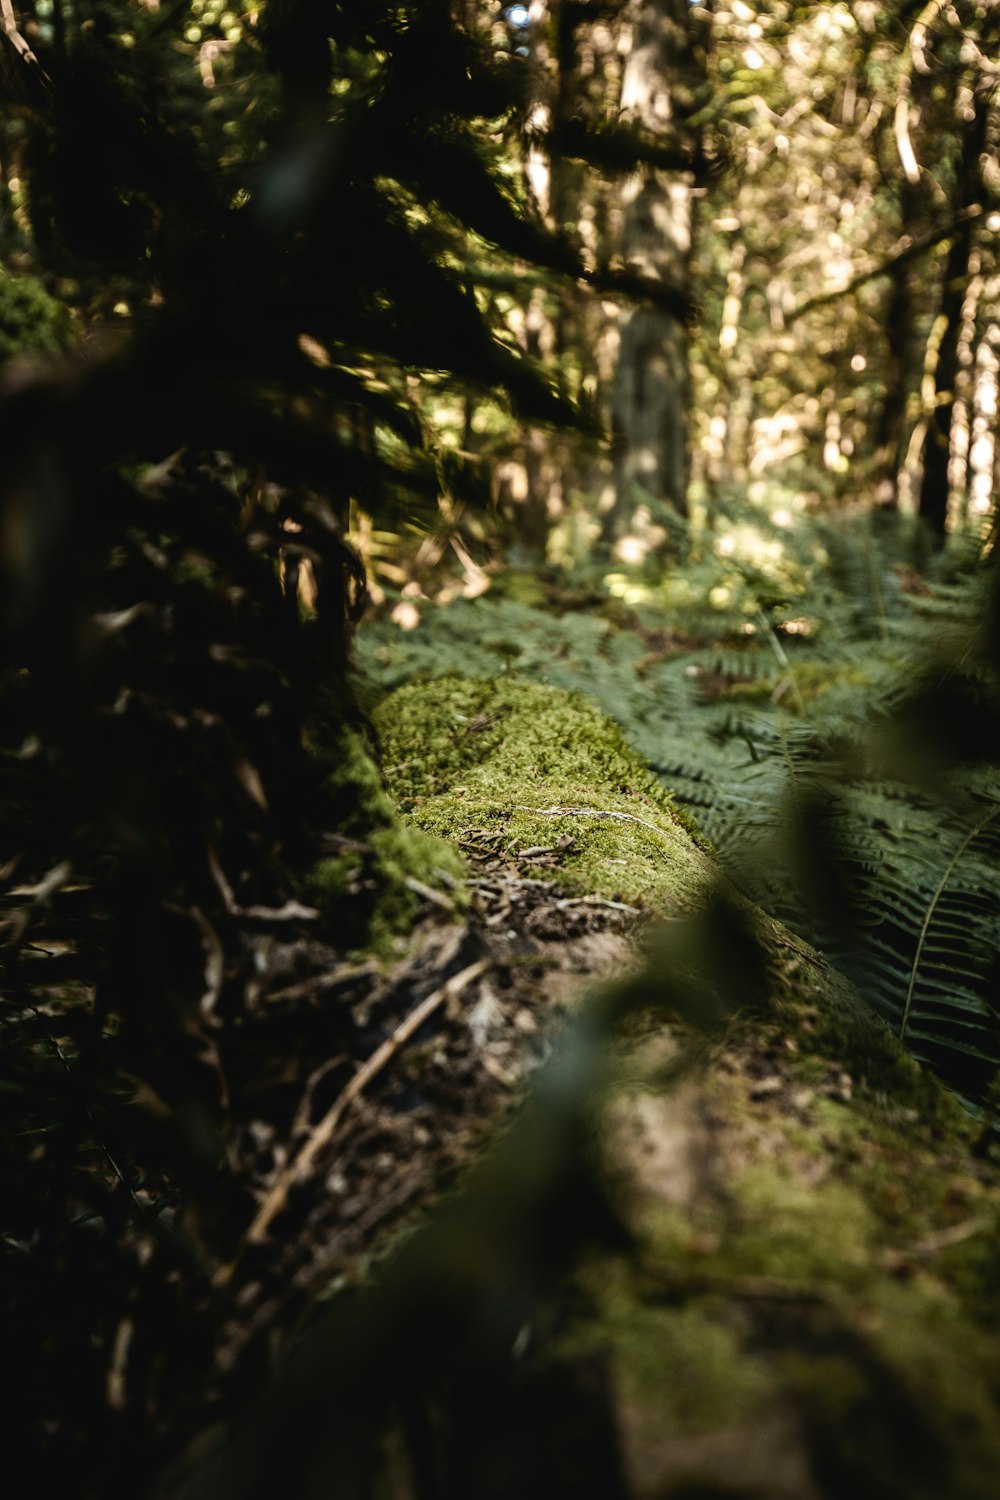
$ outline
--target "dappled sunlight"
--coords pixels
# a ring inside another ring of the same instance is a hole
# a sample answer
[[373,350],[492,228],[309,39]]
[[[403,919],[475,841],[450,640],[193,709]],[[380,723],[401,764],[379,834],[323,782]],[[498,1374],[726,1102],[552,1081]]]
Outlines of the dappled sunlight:
[[992,1500],[1000,1467],[1000,1354],[993,1259],[1000,1217],[1000,607],[996,489],[1000,473],[1000,0],[740,0],[557,4],[554,0],[3,0],[0,69],[0,969],[3,975],[4,1321],[10,1469],[43,1495],[305,1500],[314,1494],[413,1497],[732,1495]]
[[639,567],[651,556],[661,552],[668,540],[668,533],[665,527],[654,521],[650,507],[645,504],[639,504],[632,513],[630,530],[616,541],[613,550],[613,556],[617,561]]
[[601,536],[602,524],[599,515],[594,514],[592,507],[578,497],[549,530],[546,550],[547,560],[554,565],[571,571],[583,565],[592,557]]
[[404,599],[395,605],[390,612],[390,618],[403,631],[415,630],[420,623],[421,617],[420,611],[416,603],[409,599]]

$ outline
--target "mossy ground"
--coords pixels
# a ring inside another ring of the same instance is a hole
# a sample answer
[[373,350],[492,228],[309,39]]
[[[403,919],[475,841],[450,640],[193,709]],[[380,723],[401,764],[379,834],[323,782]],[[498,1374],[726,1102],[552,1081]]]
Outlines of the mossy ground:
[[[698,1482],[711,1494],[805,1497],[990,1497],[1000,1468],[1000,1354],[995,1267],[1000,1233],[1000,1181],[994,1165],[971,1150],[977,1127],[952,1099],[922,1073],[883,1030],[821,1023],[828,993],[796,1006],[793,979],[770,1020],[738,1018],[716,1044],[695,1089],[673,1096],[652,1083],[638,1084],[612,1110],[639,1112],[659,1136],[674,1134],[673,1155],[656,1162],[657,1143],[612,1129],[609,1172],[635,1245],[631,1257],[595,1260],[583,1273],[592,1311],[573,1336],[577,1350],[589,1340],[610,1352],[635,1497],[686,1495],[683,1485]],[[756,1469],[733,1459],[745,1432],[780,1432],[782,1452]]]
[[[779,1500],[988,1499],[1000,1467],[1000,1342],[995,1268],[1000,1230],[1000,1177],[991,1158],[977,1153],[978,1125],[920,1069],[826,963],[779,925],[745,905],[765,958],[767,1002],[731,1013],[679,1095],[654,1080],[663,1059],[662,1035],[641,1027],[623,1042],[640,1054],[607,1119],[644,1099],[647,1137],[607,1125],[606,1174],[633,1243],[630,1253],[594,1256],[578,1275],[568,1327],[551,1357],[572,1363],[597,1348],[608,1361],[631,1500],[666,1500],[695,1494]],[[511,680],[483,682],[449,679],[399,689],[377,711],[388,783],[403,814],[431,835],[516,856],[526,848],[563,846],[551,877],[568,888],[673,914],[704,910],[719,887],[718,871],[614,727],[577,695]],[[644,1082],[641,1056],[646,1045],[654,1055]]]
[[461,905],[455,890],[464,871],[462,859],[450,843],[399,817],[360,729],[344,725],[326,726],[322,756],[326,797],[339,811],[340,847],[317,863],[311,873],[308,892],[338,928],[346,947],[364,948],[377,956],[388,956],[404,945],[427,898],[420,888],[439,889],[448,901]]

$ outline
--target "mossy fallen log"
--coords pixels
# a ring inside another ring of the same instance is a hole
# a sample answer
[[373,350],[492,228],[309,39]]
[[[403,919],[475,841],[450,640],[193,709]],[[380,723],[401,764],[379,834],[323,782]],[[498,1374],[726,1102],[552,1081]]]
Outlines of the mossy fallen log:
[[978,1125],[914,1063],[839,977],[806,944],[726,887],[711,858],[617,736],[582,699],[535,687],[450,681],[401,690],[378,713],[388,780],[409,818],[476,854],[485,829],[504,858],[543,846],[559,855],[559,880],[668,915],[648,936],[643,965],[582,1005],[518,1121],[456,1197],[432,1214],[359,1298],[331,1303],[243,1434],[195,1494],[241,1497],[320,1492],[416,1497],[601,1496],[603,1500],[842,1500],[989,1500],[1000,1468],[1000,1335],[997,1330],[1000,1172]]
[[467,849],[501,847],[516,859],[523,850],[563,847],[554,876],[570,889],[641,904],[664,912],[697,907],[717,877],[708,845],[687,813],[677,806],[627,743],[620,729],[581,695],[512,679],[495,682],[445,678],[400,688],[381,703],[374,718],[382,741],[385,773],[400,810],[412,822]]

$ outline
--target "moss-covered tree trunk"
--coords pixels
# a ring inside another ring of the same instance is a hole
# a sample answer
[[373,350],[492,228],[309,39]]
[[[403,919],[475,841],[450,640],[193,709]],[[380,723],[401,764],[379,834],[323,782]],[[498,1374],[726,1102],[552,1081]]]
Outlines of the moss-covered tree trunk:
[[[280,1372],[277,1383],[183,1500],[269,1500],[274,1493],[393,1496],[393,1500],[573,1500],[597,1494],[604,1500],[993,1500],[1000,1457],[1000,1368],[995,1261],[1000,1210],[1000,1176],[974,1121],[918,1066],[812,948],[732,891],[613,726],[581,697],[510,679],[498,684],[451,679],[403,687],[378,713],[399,802],[418,823],[482,851],[484,836],[504,852],[479,888],[561,886],[563,907],[578,912],[633,903],[672,913],[672,920],[645,936],[643,964],[572,1011],[525,1108],[488,1157],[380,1270],[369,1292],[333,1299]],[[471,1026],[502,1002],[503,974],[494,970],[468,1011]],[[538,957],[506,917],[498,925],[520,971]],[[544,882],[510,868],[545,845],[553,859]]]

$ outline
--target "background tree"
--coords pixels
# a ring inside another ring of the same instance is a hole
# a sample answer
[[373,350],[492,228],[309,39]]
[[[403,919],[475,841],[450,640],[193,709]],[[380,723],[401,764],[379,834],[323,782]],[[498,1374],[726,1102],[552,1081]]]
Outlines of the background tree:
[[624,13],[629,40],[621,80],[620,118],[651,142],[663,142],[691,161],[691,169],[680,173],[650,164],[631,176],[620,189],[621,256],[626,268],[656,282],[662,292],[657,305],[638,305],[622,318],[613,400],[616,500],[607,524],[612,535],[624,532],[643,501],[686,515],[689,468],[688,414],[691,403],[686,315],[691,299],[691,258],[694,235],[693,168],[698,148],[698,131],[689,122],[698,102],[697,85],[705,63],[698,55],[702,47],[687,0],[665,3],[640,0]]

